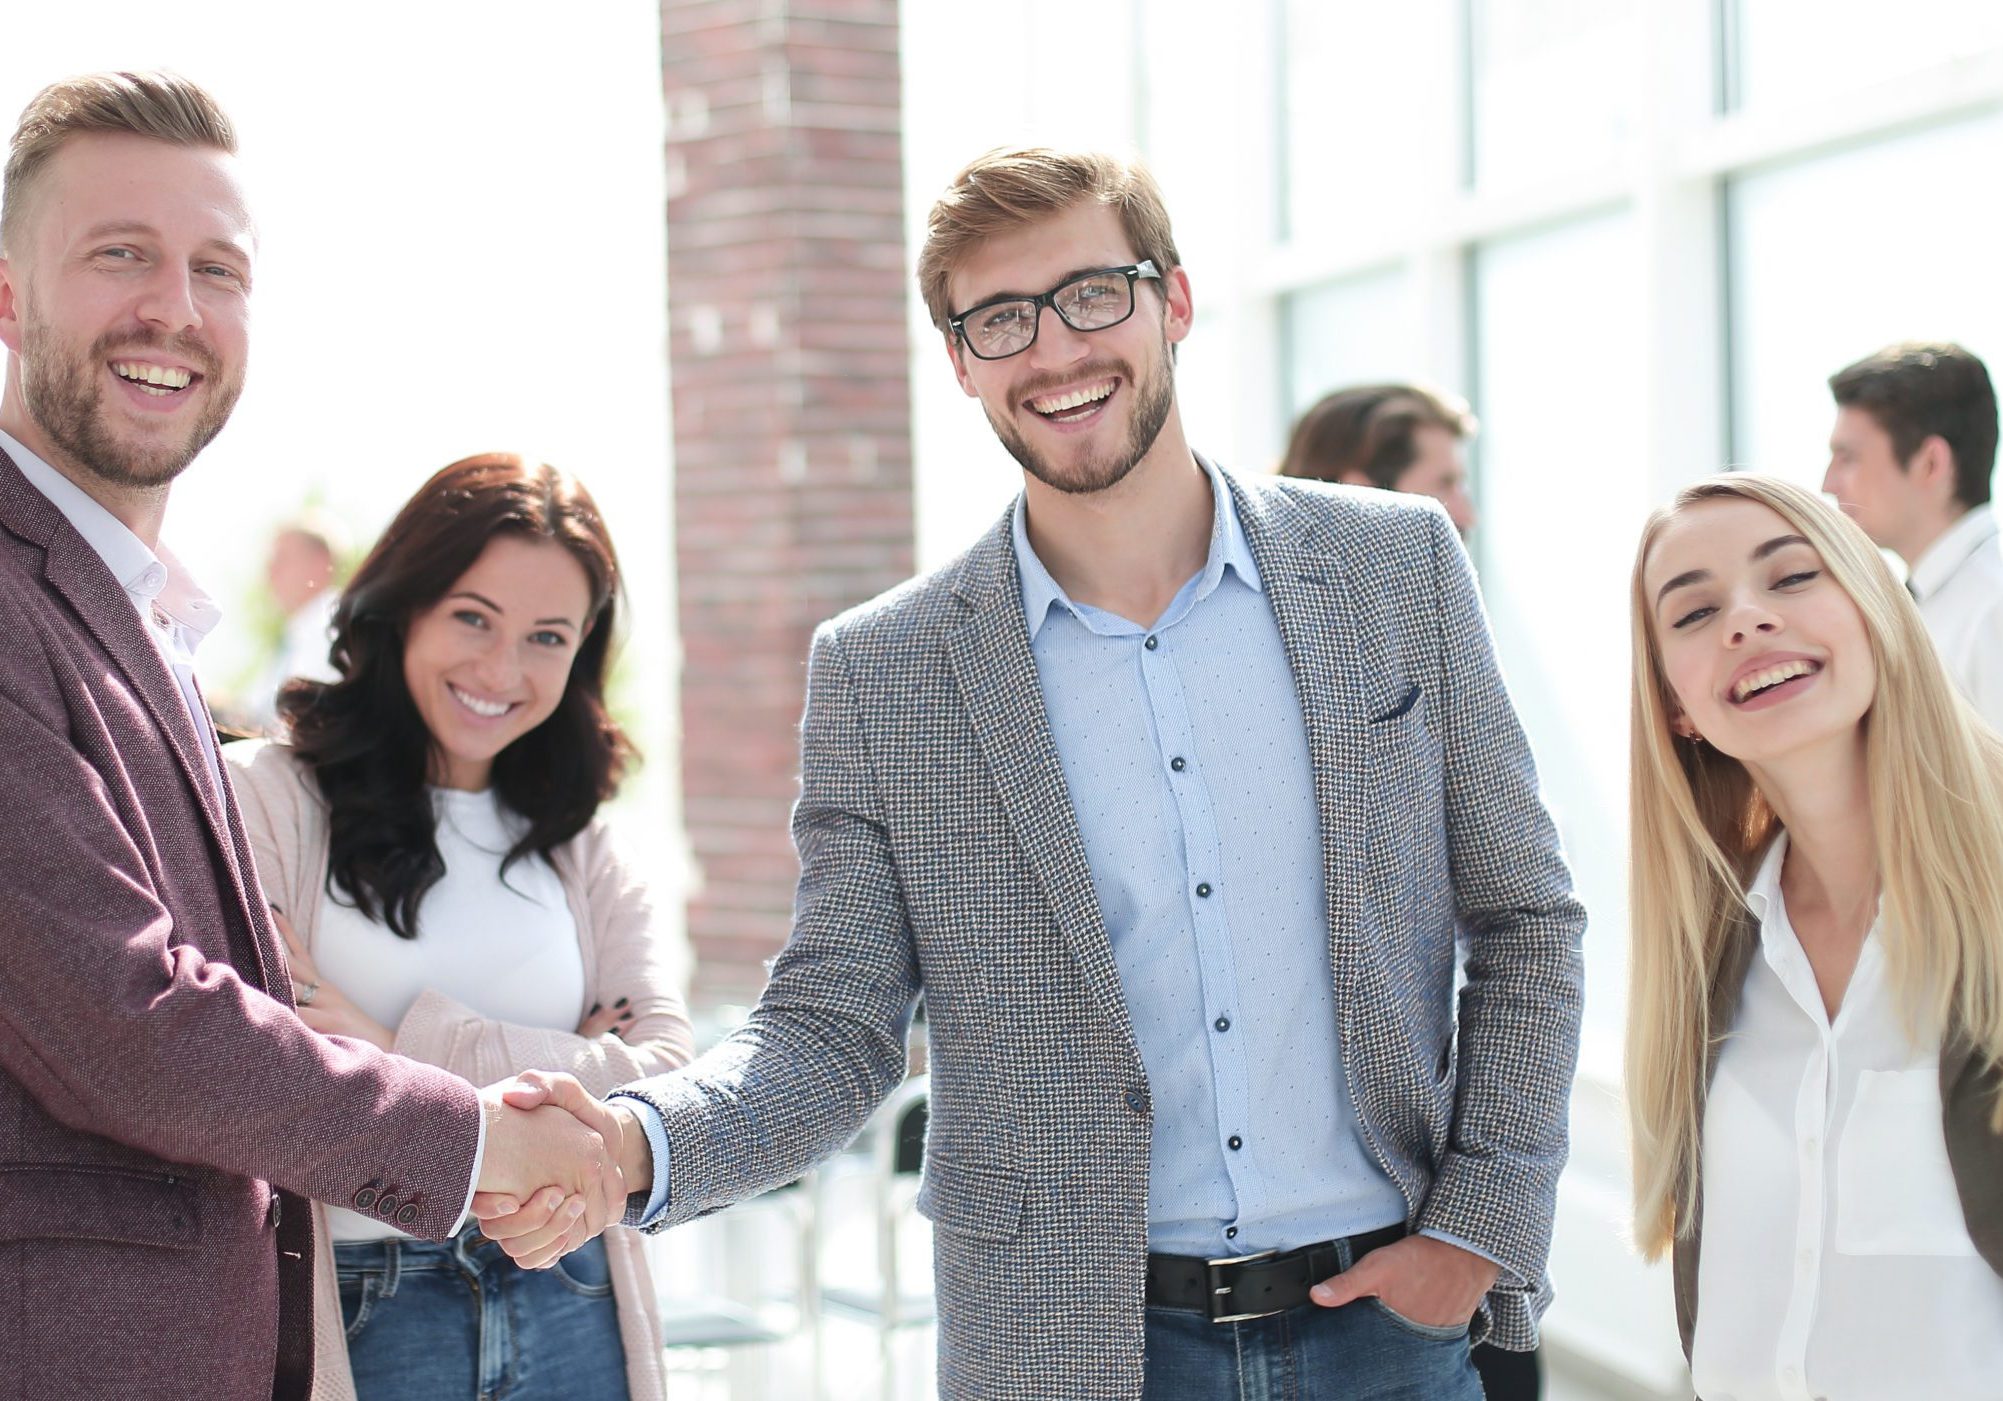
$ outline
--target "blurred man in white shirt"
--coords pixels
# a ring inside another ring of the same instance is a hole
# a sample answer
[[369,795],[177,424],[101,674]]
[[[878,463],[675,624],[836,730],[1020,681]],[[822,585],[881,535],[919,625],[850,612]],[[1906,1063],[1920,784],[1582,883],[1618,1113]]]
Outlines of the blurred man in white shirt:
[[1899,555],[1909,569],[1908,583],[1948,671],[1992,727],[2003,731],[2003,547],[1989,501],[1999,432],[1997,400],[1983,361],[1958,344],[1909,342],[1892,345],[1836,373],[1829,382],[1838,410],[1823,487],[1880,547]]
[[295,677],[332,681],[337,676],[329,657],[338,557],[337,526],[312,514],[287,523],[274,536],[266,564],[265,583],[284,624],[273,652],[243,698],[252,728],[269,732],[277,724],[276,695],[283,683]]

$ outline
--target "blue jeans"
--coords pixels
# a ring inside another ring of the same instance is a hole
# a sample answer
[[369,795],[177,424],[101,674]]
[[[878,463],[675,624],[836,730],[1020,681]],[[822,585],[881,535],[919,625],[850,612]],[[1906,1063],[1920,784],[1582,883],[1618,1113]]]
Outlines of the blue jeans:
[[1482,1383],[1471,1361],[1467,1326],[1443,1328],[1417,1324],[1392,1313],[1372,1297],[1332,1310],[1311,1303],[1271,1316],[1238,1323],[1213,1324],[1201,1313],[1151,1306],[1145,1310],[1145,1401],[1483,1401]]
[[357,1394],[361,1401],[627,1401],[625,1362],[604,1242],[597,1240],[545,1271],[522,1270],[471,1226],[452,1239],[440,1244],[404,1239],[335,1244],[336,1274]]

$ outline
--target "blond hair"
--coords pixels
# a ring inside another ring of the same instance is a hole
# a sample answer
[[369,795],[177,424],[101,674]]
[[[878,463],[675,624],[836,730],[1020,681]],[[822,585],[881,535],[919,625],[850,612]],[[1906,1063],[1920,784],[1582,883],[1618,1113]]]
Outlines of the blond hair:
[[[1780,821],[1742,763],[1704,743],[1676,743],[1669,726],[1677,705],[1667,681],[1643,577],[1652,549],[1669,522],[1698,502],[1738,499],[1769,507],[1817,551],[1829,576],[1859,608],[1877,671],[1876,693],[1862,721],[1873,838],[1882,892],[1882,932],[1890,978],[1915,1038],[1957,1031],[1990,1064],[2003,1063],[2003,742],[1955,690],[1934,651],[1916,607],[1860,528],[1803,488],[1771,477],[1733,473],[1696,482],[1651,516],[1643,531],[1632,574],[1631,959],[1626,1075],[1639,1243],[1652,1259],[1690,1228],[1697,1201],[1701,1124],[1711,1050],[1730,1028],[1710,1025],[1711,992],[1745,912],[1744,886]],[[1998,1102],[1991,1127],[2003,1132],[2003,1102]]]
[[178,146],[205,147],[233,154],[238,148],[233,125],[212,97],[192,82],[165,72],[120,72],[80,75],[48,85],[28,103],[13,134],[0,186],[0,254],[11,250],[20,230],[34,185],[63,143],[75,136],[90,133],[120,133],[136,135]]
[[1164,276],[1180,264],[1161,190],[1143,163],[1096,152],[1071,152],[1038,148],[999,148],[980,156],[959,172],[931,209],[916,269],[920,290],[933,324],[944,333],[949,323],[948,282],[953,271],[972,249],[989,239],[1091,200],[1117,210],[1138,259],[1152,262]]

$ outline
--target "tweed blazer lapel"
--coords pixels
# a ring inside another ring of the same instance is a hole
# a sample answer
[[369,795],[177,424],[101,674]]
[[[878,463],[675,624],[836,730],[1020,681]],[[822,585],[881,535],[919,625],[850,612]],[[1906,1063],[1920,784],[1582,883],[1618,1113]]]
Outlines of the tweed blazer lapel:
[[1352,568],[1322,519],[1277,493],[1253,493],[1225,474],[1245,533],[1256,559],[1289,662],[1307,733],[1323,847],[1331,949],[1339,1007],[1346,1015],[1370,954],[1355,936],[1360,927],[1370,829],[1380,775],[1371,758],[1369,727],[1373,721],[1392,718],[1413,703],[1410,684],[1391,654],[1385,631],[1355,585]]
[[4,450],[0,450],[0,527],[43,549],[45,578],[117,667],[170,750],[204,817],[210,841],[220,857],[219,868],[248,921],[264,987],[283,997],[289,990],[277,948],[265,922],[254,913],[262,902],[252,900],[246,878],[251,862],[231,796],[211,782],[201,742],[177,684],[145,632],[128,594],[54,504],[32,486]]
[[1024,615],[1009,516],[1005,516],[966,558],[954,587],[969,615],[947,643],[950,661],[977,742],[1011,824],[1091,990],[1114,1026],[1134,1045],[1131,1020],[1049,722]]

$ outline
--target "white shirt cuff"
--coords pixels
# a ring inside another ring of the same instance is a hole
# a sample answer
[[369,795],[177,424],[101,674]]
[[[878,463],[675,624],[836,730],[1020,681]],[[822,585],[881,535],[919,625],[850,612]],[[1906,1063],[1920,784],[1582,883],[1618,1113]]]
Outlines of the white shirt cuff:
[[1477,1256],[1497,1266],[1499,1272],[1497,1287],[1521,1287],[1521,1283],[1514,1274],[1504,1263],[1482,1248],[1462,1238],[1446,1232],[1428,1228],[1419,1230],[1416,1234],[1452,1245]]
[[654,1106],[638,1096],[616,1092],[607,1098],[625,1100],[640,1121],[649,1143],[653,1167],[653,1178],[650,1194],[644,1208],[635,1216],[629,1211],[624,1225],[639,1227],[651,1224],[664,1213],[669,1203],[669,1143],[663,1118]]
[[485,1112],[480,1112],[478,1122],[475,1157],[465,1200],[459,1218],[453,1229],[455,1235],[472,1221],[471,1212],[471,1200],[476,1193],[482,1170],[487,1134],[487,1121]]

